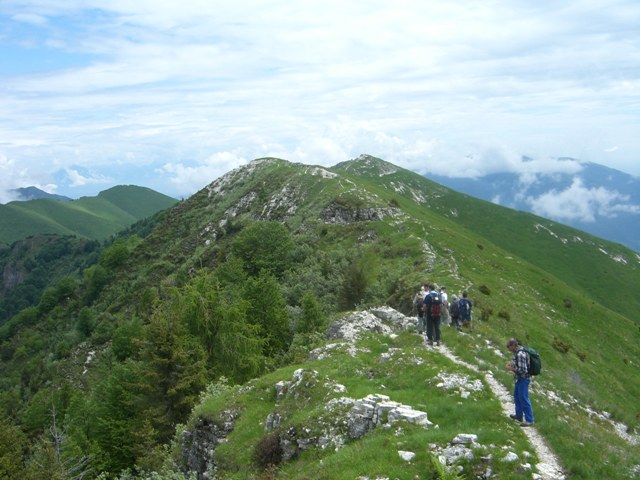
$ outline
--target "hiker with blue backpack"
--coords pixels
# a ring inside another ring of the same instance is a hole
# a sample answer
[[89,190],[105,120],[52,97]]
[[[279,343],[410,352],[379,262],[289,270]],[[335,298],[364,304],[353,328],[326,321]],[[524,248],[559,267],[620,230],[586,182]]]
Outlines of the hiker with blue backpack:
[[458,302],[458,307],[460,318],[462,325],[466,327],[470,330],[473,330],[472,321],[472,315],[471,313],[473,305],[470,299],[468,299],[468,295],[467,291],[462,291],[462,298]]
[[459,300],[457,295],[453,294],[452,296],[452,300],[449,307],[449,313],[451,321],[451,325],[455,326],[457,331],[461,331],[461,322],[459,306]]
[[515,381],[514,392],[515,413],[509,417],[519,422],[521,427],[530,426],[534,424],[534,419],[532,407],[529,397],[529,387],[532,374],[537,372],[533,372],[531,366],[531,358],[530,353],[514,338],[510,338],[507,343],[507,348],[512,354],[512,361],[506,364],[506,369],[514,374]]
[[432,347],[434,340],[439,347],[441,339],[440,324],[442,304],[442,300],[439,292],[438,292],[432,283],[429,287],[429,291],[423,302],[424,306],[424,313],[426,318],[427,334],[427,342]]

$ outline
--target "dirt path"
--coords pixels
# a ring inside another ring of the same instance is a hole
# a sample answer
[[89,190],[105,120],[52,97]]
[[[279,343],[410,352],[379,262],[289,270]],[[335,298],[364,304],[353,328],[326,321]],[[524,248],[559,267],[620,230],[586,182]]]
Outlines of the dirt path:
[[[559,460],[546,443],[544,439],[534,427],[527,427],[522,429],[533,447],[540,462],[535,466],[539,474],[544,480],[565,480],[565,475],[561,466]],[[515,407],[513,402],[511,393],[499,382],[494,378],[491,372],[485,373],[485,380],[501,403],[502,409],[506,417],[515,411]],[[440,346],[434,348],[456,363],[464,366],[476,372],[480,372],[477,367],[462,360],[456,356],[445,346]]]

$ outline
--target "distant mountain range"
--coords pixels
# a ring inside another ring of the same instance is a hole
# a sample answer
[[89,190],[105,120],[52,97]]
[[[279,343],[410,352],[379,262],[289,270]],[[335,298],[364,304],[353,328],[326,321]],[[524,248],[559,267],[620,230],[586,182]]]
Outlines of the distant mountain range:
[[[525,211],[566,224],[592,234],[625,245],[640,253],[640,178],[592,162],[579,162],[582,168],[576,174],[552,172],[548,174],[540,173],[533,174],[497,173],[475,178],[459,178],[429,174],[427,177],[443,185],[463,193],[517,210]],[[567,158],[562,160],[577,162],[577,160]]]
[[34,187],[30,187],[16,190],[28,201],[14,201],[0,207],[0,244],[10,244],[15,241],[34,235],[45,234],[73,235],[94,240],[103,240],[138,221],[176,204],[177,200],[148,188],[128,185],[130,186],[117,186],[101,192],[96,197],[82,197],[76,200],[72,200],[65,197],[49,194]]
[[64,196],[55,194],[51,194],[38,188],[34,186],[31,186],[22,188],[13,189],[10,191],[18,196],[17,201],[26,201],[38,199],[48,199],[66,202],[67,201],[72,201],[73,199],[69,197]]

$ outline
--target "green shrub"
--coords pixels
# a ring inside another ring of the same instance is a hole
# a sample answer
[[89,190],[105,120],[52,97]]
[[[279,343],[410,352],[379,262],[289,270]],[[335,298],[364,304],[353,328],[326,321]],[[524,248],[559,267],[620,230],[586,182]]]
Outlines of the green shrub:
[[485,285],[481,285],[480,287],[479,285],[479,291],[484,294],[488,296],[492,295],[491,294],[491,291],[489,287]]
[[255,222],[239,233],[232,247],[233,253],[243,260],[246,271],[251,275],[255,276],[264,270],[277,277],[281,276],[290,265],[294,243],[290,233],[285,226],[277,222]]
[[56,358],[60,359],[69,357],[71,353],[72,348],[68,341],[66,340],[62,340],[56,345],[55,352]]
[[129,251],[124,240],[119,239],[104,251],[100,260],[100,265],[108,270],[112,270],[124,264],[129,256]]
[[143,325],[141,320],[135,318],[121,325],[114,331],[112,339],[112,349],[114,354],[118,360],[123,361],[128,358],[133,357],[137,354],[141,347],[143,334]]
[[554,339],[552,343],[553,348],[559,352],[565,354],[570,350],[571,346],[563,341],[557,337],[554,337]]
[[86,337],[90,336],[95,326],[96,318],[95,312],[91,309],[87,307],[83,307],[80,311],[76,325],[76,330],[82,337]]
[[493,314],[493,310],[491,306],[483,305],[481,308],[480,315],[480,319],[483,321],[488,321],[492,314]]
[[271,466],[277,466],[282,462],[283,450],[280,443],[280,437],[277,432],[273,432],[264,437],[256,446],[254,452],[254,460],[263,470]]
[[108,342],[112,338],[115,327],[113,319],[109,316],[104,316],[99,322],[94,330],[92,334],[92,338],[96,343],[100,344]]

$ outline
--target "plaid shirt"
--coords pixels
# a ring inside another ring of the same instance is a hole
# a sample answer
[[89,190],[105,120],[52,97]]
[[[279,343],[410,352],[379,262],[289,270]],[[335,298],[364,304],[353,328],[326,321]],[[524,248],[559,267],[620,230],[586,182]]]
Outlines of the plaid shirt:
[[530,378],[529,371],[529,355],[520,345],[513,353],[512,365],[513,365],[515,370],[514,373],[517,378]]

